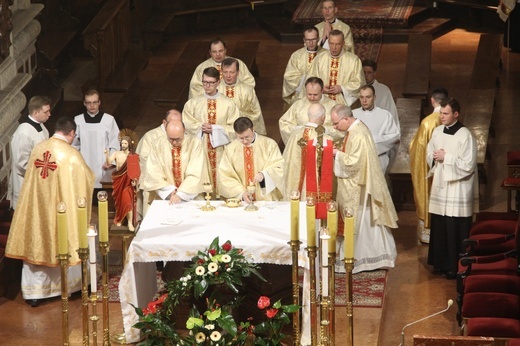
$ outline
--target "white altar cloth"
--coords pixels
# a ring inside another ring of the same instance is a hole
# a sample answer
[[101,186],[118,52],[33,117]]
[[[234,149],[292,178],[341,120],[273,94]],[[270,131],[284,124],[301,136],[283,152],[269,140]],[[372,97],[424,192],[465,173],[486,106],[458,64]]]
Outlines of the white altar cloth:
[[[257,202],[259,210],[254,212],[244,211],[244,205],[237,208],[229,208],[221,201],[211,201],[212,205],[217,207],[215,211],[205,212],[199,209],[206,203],[202,201],[193,201],[170,206],[167,201],[154,201],[128,249],[126,261],[119,284],[120,298],[126,342],[130,343],[137,342],[140,337],[140,330],[131,327],[139,320],[132,305],[145,308],[157,291],[156,268],[155,261],[190,261],[197,251],[206,249],[217,235],[221,244],[228,240],[236,247],[242,248],[257,263],[267,263],[283,265],[291,265],[291,250],[288,244],[290,236],[290,202]],[[304,266],[308,259],[304,251],[306,241],[305,204],[300,202],[300,239],[302,243],[299,256],[300,265]]]

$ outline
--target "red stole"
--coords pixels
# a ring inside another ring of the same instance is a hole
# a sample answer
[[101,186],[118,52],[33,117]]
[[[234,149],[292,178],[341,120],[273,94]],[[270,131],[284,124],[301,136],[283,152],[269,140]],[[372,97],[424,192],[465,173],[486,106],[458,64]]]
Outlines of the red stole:
[[316,208],[316,219],[327,219],[327,203],[332,199],[333,179],[333,144],[331,140],[327,140],[327,145],[323,147],[321,171],[319,177],[317,177],[318,168],[316,165],[316,146],[313,144],[314,140],[309,140],[307,146],[307,157],[310,158],[306,160],[306,195],[314,197]]
[[226,96],[229,98],[234,98],[235,94],[235,87],[233,86],[226,86]]
[[[251,147],[244,147],[244,152],[243,150],[244,158],[244,162],[245,176],[246,186],[254,182],[255,172],[254,165],[254,161],[253,148]],[[253,199],[255,199],[255,194],[253,194]]]
[[179,188],[182,182],[181,158],[181,147],[173,147],[172,150],[172,170],[174,181],[176,187]]
[[[210,169],[211,178],[213,183],[213,188],[216,193],[218,192],[216,188],[217,184],[217,172],[216,168],[217,162],[217,153],[215,148],[211,144],[210,138],[210,134],[207,134],[206,139],[206,143],[209,163]],[[216,124],[216,117],[217,99],[207,99],[207,116],[209,124]]]

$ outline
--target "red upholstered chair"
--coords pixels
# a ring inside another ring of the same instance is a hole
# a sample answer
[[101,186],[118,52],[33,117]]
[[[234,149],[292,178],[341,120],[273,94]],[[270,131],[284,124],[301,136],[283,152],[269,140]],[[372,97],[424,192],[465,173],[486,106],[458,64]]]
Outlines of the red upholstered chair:
[[476,222],[471,226],[469,238],[463,241],[463,248],[466,249],[466,253],[460,255],[462,257],[484,255],[489,255],[506,252],[515,249],[516,245],[515,237],[518,231],[518,220],[504,220],[498,219],[496,220],[487,220]]
[[520,346],[520,339],[510,339],[508,342],[508,346]]
[[[508,198],[508,205],[507,207],[508,211],[518,210],[519,204],[519,197],[518,190],[520,190],[520,151],[507,151],[507,157],[508,175],[502,183],[502,188],[507,190]],[[514,206],[512,208],[512,191],[516,191]]]
[[520,321],[517,317],[513,319],[509,318],[480,317],[468,319],[466,330],[468,336],[480,336],[500,338],[520,338]]

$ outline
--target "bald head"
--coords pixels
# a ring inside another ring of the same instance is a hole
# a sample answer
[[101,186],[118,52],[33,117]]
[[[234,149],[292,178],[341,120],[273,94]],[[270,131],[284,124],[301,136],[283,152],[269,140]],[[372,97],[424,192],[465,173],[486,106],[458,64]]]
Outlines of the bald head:
[[314,103],[313,105],[312,103],[308,110],[308,117],[310,122],[320,125],[323,125],[325,118],[325,109],[323,105],[319,103]]
[[185,128],[183,122],[179,120],[172,120],[166,124],[166,134],[169,141],[174,147],[180,147],[182,144],[184,137]]
[[182,115],[178,110],[172,109],[168,111],[167,111],[163,120],[163,124],[165,124],[165,125],[170,122],[175,120],[180,121],[182,121]]

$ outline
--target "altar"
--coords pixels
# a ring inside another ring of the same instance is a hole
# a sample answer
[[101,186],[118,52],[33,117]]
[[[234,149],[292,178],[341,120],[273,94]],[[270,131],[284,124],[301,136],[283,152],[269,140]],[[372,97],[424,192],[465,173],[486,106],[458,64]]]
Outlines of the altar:
[[[290,202],[256,202],[260,210],[252,212],[245,211],[243,205],[236,208],[227,207],[223,201],[211,201],[212,205],[216,207],[215,211],[207,212],[199,209],[205,203],[201,201],[193,201],[170,206],[167,201],[154,201],[139,229],[128,250],[126,261],[119,285],[120,298],[126,342],[130,343],[139,341],[140,335],[139,330],[131,327],[139,320],[132,305],[144,307],[152,300],[157,290],[156,268],[155,261],[190,261],[197,251],[206,249],[214,238],[218,236],[221,244],[230,239],[234,247],[242,248],[253,262],[283,265],[291,265],[291,251],[288,243],[290,236]],[[300,250],[299,260],[302,267],[307,260],[304,250],[306,242],[305,213],[305,204],[300,202],[300,236],[303,243]]]

